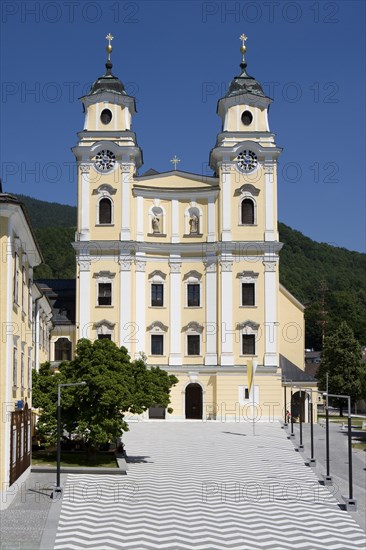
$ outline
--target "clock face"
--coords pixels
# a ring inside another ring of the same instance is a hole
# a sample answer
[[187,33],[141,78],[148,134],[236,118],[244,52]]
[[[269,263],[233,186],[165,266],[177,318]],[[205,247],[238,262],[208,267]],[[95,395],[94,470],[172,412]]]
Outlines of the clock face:
[[114,167],[115,161],[115,157],[114,153],[108,150],[101,150],[96,156],[95,164],[98,170],[103,171],[107,171]]
[[246,172],[252,171],[256,167],[258,163],[257,156],[254,152],[248,150],[244,150],[238,155],[237,160],[237,164],[240,170]]

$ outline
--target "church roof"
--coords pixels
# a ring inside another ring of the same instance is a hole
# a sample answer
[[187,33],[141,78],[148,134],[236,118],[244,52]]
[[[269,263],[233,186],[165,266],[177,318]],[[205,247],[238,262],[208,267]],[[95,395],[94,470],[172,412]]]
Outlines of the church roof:
[[240,66],[242,70],[241,74],[233,79],[230,84],[228,91],[224,97],[226,98],[248,93],[262,97],[267,97],[264,93],[262,88],[259,82],[253,77],[249,75],[246,71],[247,63],[241,63]]
[[110,92],[121,95],[128,95],[122,82],[119,78],[113,75],[111,71],[113,66],[111,62],[107,60],[106,67],[106,74],[100,77],[93,83],[87,96],[92,96],[98,94],[102,92]]

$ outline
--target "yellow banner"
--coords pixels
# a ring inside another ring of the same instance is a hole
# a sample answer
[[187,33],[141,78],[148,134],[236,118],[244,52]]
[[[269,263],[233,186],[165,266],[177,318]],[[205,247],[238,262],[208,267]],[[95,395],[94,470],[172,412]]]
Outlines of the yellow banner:
[[248,392],[250,395],[252,385],[253,383],[253,361],[252,359],[248,359],[247,364],[247,368],[248,386]]

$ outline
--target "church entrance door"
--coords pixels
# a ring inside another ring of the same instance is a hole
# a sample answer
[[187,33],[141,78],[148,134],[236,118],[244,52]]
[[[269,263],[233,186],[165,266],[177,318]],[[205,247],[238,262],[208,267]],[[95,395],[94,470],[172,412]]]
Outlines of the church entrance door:
[[185,394],[185,413],[186,419],[202,419],[203,407],[203,396],[202,387],[197,383],[191,383],[186,387]]

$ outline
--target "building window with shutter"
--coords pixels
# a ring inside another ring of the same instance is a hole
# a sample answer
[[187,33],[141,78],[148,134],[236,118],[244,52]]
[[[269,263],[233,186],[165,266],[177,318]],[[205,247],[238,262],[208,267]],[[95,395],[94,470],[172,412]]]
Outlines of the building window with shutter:
[[242,306],[254,306],[255,304],[255,283],[242,283]]
[[241,224],[248,225],[253,225],[255,222],[254,218],[255,218],[254,214],[255,212],[253,199],[246,198],[242,201],[241,206]]
[[159,335],[153,334],[155,335],[151,335],[151,355],[163,355],[164,336],[159,334]]
[[112,201],[108,198],[102,198],[99,202],[99,224],[104,225],[108,225],[112,224]]
[[18,269],[19,257],[17,253],[15,253],[14,258],[14,300],[15,304],[20,305],[18,304],[19,300],[19,276]]
[[71,361],[72,351],[72,346],[71,341],[66,338],[59,338],[55,343],[55,361]]
[[242,337],[242,354],[245,355],[255,355],[255,335],[253,334],[243,334]]
[[16,388],[17,386],[17,348],[15,345],[13,348],[13,387]]
[[188,335],[187,338],[187,355],[192,356],[199,356],[200,354],[200,335]]
[[188,284],[187,287],[187,306],[190,307],[200,307],[200,284]]
[[112,283],[99,283],[98,286],[98,306],[108,306],[112,305]]
[[164,288],[163,284],[152,284],[151,287],[151,306],[156,307],[163,307],[164,303]]

